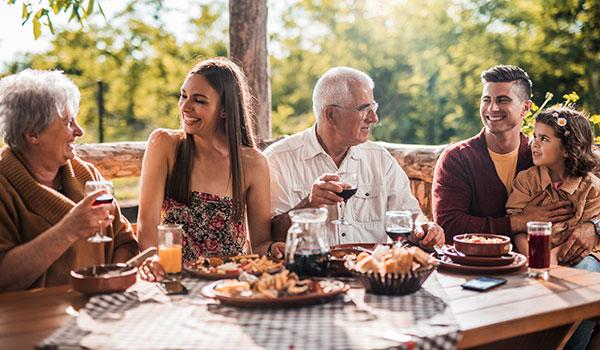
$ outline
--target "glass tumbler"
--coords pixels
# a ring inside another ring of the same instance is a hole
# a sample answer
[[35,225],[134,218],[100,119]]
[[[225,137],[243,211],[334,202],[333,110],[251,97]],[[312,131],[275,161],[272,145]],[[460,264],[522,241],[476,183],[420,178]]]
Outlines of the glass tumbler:
[[538,278],[545,280],[549,279],[550,257],[550,243],[552,228],[552,222],[528,222],[527,227],[529,251],[529,258],[528,273],[529,277]]
[[158,227],[158,248],[159,262],[162,266],[167,274],[168,279],[175,280],[179,280],[182,270],[182,238],[183,230],[181,225],[175,224],[160,224]]

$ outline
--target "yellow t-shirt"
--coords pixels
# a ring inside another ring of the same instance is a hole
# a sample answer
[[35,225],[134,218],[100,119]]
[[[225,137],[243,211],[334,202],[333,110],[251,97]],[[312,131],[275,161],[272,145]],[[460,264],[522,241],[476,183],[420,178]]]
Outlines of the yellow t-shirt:
[[518,158],[518,153],[519,147],[517,146],[514,150],[508,153],[504,154],[500,154],[494,152],[488,148],[488,151],[493,162],[497,173],[499,178],[504,185],[508,193],[510,194],[512,190],[512,186],[516,175],[516,169]]

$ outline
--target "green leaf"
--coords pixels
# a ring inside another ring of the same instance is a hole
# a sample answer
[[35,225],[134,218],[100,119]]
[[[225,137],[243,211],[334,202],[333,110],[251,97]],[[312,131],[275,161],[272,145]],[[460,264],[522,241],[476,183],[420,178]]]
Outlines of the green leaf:
[[51,19],[51,18],[48,13],[47,15],[46,13],[46,17],[48,21],[47,24],[51,33],[54,34],[55,34]]
[[88,17],[93,11],[94,4],[94,0],[89,0],[88,6],[86,10],[85,17]]
[[106,19],[106,17],[102,7],[101,6],[100,2],[98,2],[98,8],[102,16]]

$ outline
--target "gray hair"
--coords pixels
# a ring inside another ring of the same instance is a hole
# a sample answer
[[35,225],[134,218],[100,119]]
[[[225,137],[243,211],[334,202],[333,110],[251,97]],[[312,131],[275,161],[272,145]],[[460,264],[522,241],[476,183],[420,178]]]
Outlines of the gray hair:
[[19,73],[8,76],[0,80],[0,135],[9,146],[16,149],[23,150],[26,146],[25,135],[29,133],[36,134],[41,132],[49,126],[55,117],[64,118],[63,112],[67,110],[70,116],[75,116],[79,110],[80,93],[78,88],[71,79],[64,75],[62,71],[55,70],[51,71],[27,69]]
[[351,92],[351,85],[358,83],[368,87],[372,90],[374,87],[374,81],[365,73],[349,67],[340,67],[330,68],[326,73],[321,76],[317,82],[313,91],[313,110],[318,122],[321,118],[321,115],[324,108],[329,105],[335,104],[347,106],[354,102]]

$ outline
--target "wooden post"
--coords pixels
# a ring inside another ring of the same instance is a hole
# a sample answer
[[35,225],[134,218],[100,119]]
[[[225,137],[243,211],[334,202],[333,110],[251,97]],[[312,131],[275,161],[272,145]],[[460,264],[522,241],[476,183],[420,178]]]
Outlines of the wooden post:
[[271,139],[271,95],[268,70],[267,27],[267,0],[229,0],[229,11],[230,21],[229,25],[230,57],[242,67],[247,77],[251,92],[255,99],[255,109],[256,113],[254,131],[259,141]]

